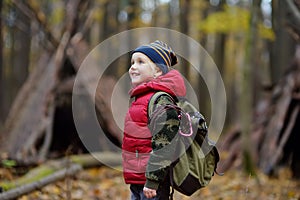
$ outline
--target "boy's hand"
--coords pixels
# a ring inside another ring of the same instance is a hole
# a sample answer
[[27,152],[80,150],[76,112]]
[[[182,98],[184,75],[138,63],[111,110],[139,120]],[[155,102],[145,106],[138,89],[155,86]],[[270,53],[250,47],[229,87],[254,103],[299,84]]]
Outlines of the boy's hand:
[[148,198],[152,198],[156,196],[157,195],[156,190],[145,187],[144,186],[143,191],[144,195]]

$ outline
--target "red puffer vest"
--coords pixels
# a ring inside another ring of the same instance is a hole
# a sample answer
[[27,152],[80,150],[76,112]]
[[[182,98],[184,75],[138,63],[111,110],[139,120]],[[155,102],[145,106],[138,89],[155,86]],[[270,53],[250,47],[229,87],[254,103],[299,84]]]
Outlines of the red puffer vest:
[[184,81],[179,72],[175,70],[171,70],[171,71],[147,83],[141,84],[134,88],[129,92],[130,96],[135,100],[131,104],[125,118],[124,133],[122,146],[123,168],[123,173],[126,184],[145,184],[146,179],[145,176],[146,167],[152,150],[151,143],[152,134],[148,127],[148,118],[147,113],[148,103],[152,95],[157,91],[164,91],[172,95],[181,96],[185,96],[186,92]]

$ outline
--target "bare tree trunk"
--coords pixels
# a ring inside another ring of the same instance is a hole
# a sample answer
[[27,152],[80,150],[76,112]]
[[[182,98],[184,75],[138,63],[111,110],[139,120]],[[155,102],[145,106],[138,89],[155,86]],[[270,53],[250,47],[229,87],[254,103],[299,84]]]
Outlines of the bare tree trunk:
[[[2,29],[2,11],[3,1],[1,1],[0,4],[0,92],[1,90],[0,95],[0,130],[2,126],[3,121],[4,123],[4,118],[3,101],[3,83],[3,68],[4,70],[3,63],[3,46]],[[1,134],[0,136],[0,141],[1,139]]]
[[118,23],[117,16],[118,18],[118,10],[119,5],[118,1],[114,0],[110,0],[112,1],[106,1],[104,4],[103,23],[103,25],[102,30],[103,28],[102,34],[101,41],[106,39],[110,36],[116,31],[117,31]]
[[[115,0],[111,1],[106,1],[104,4],[103,24],[102,29],[102,34],[101,41],[106,39],[111,36],[115,33],[117,33],[118,29],[119,26],[117,17],[118,17],[119,6],[119,2]],[[118,71],[117,68],[119,65],[119,59],[117,62],[113,62],[110,66],[106,71],[106,74],[110,76],[116,77],[118,75]],[[102,53],[110,54],[110,52],[104,52]],[[120,45],[118,44],[113,44],[112,42],[112,45]]]
[[14,157],[24,161],[29,157],[34,155],[35,153],[36,155],[35,142],[43,133],[45,129],[49,125],[49,120],[46,118],[45,107],[47,100],[47,95],[51,89],[51,87],[53,80],[54,73],[49,72],[54,70],[54,67],[52,62],[45,67],[44,63],[49,62],[49,55],[46,54],[41,56],[40,62],[36,68],[35,72],[31,74],[31,75],[23,86],[21,90],[18,94],[13,104],[6,121],[5,124],[6,141],[1,143],[1,149],[7,151],[14,156]]
[[[191,1],[189,0],[180,0],[180,30],[182,34],[188,35],[189,29],[189,19],[190,7]],[[189,64],[188,62],[183,60],[181,66],[180,66],[182,70],[181,70],[187,79],[190,80],[190,73]],[[180,44],[186,53],[187,51],[186,55],[190,54],[189,53],[189,49],[187,45],[185,44]]]
[[12,58],[13,58],[12,65],[12,74],[13,78],[11,83],[16,85],[15,86],[13,90],[13,96],[16,96],[16,94],[27,78],[28,75],[30,46],[31,40],[30,19],[25,15],[23,13],[20,9],[16,8],[17,21],[16,25],[13,30],[14,44]]
[[[300,97],[299,93],[300,83],[300,57],[296,56],[295,60],[287,73],[278,83],[274,88],[271,95],[267,98],[263,99],[256,108],[255,117],[251,124],[251,134],[247,142],[251,144],[251,150],[255,152],[254,160],[257,165],[265,174],[271,175],[275,175],[279,166],[290,166],[293,173],[293,177],[298,178],[300,177],[299,172],[300,161],[299,156],[299,150],[298,146],[300,125],[298,122],[300,118],[300,112],[299,101]],[[221,170],[225,170],[234,165],[240,167],[240,161],[243,157],[241,150],[244,146],[243,140],[240,127],[236,127],[233,131],[227,133],[225,137],[222,141],[221,150],[228,151],[229,157],[225,160],[221,161]],[[297,54],[300,55],[300,47]]]
[[277,0],[272,0],[272,13],[273,25],[276,36],[276,40],[274,42],[271,47],[271,80],[273,84],[276,84],[283,75],[286,67],[288,63],[292,60],[294,53],[295,48],[295,44],[296,44],[288,30],[287,23],[288,22],[287,17],[288,12],[287,7],[287,1]]
[[53,119],[55,106],[54,101],[54,92],[53,90],[59,82],[58,72],[63,66],[65,59],[65,50],[71,35],[76,27],[75,21],[77,16],[76,14],[80,1],[70,1],[68,5],[66,20],[66,30],[54,55],[50,55],[54,52],[46,52],[40,57],[40,61],[23,86],[15,100],[5,123],[5,128],[4,132],[7,133],[6,142],[1,141],[0,149],[10,154],[8,155],[21,162],[28,163],[40,161],[44,160],[47,152],[51,143],[52,130],[51,130]]
[[[28,75],[29,61],[30,43],[31,39],[30,34],[30,21],[27,16],[24,16],[21,10],[15,7],[9,7],[8,14],[16,17],[10,20],[10,26],[7,26],[7,34],[11,37],[8,37],[10,42],[9,53],[5,55],[7,55],[5,66],[3,60],[1,62],[1,72],[7,71],[1,75],[1,95],[0,99],[1,103],[1,112],[0,117],[4,121],[8,113],[13,101],[22,85],[26,79]],[[1,50],[4,46],[1,44]],[[3,4],[2,0],[0,4]],[[1,42],[2,44],[2,36],[1,38]]]
[[255,40],[258,34],[258,11],[262,0],[254,0],[252,4],[252,8],[250,22],[250,29],[247,43],[246,60],[242,70],[241,91],[241,104],[240,102],[242,136],[243,155],[244,167],[246,171],[251,174],[255,174],[253,160],[253,154],[251,141],[250,139],[251,125],[253,113],[253,82],[255,73],[255,66],[257,57],[256,56],[257,48]]

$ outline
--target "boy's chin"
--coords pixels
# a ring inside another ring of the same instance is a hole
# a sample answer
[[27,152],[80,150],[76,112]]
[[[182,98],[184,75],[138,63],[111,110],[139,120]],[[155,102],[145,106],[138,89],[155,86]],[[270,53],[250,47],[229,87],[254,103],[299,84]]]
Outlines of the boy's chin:
[[134,88],[135,87],[143,83],[146,83],[154,79],[155,78],[151,77],[142,81],[137,79],[133,79],[131,80],[131,84]]
[[141,83],[131,82],[132,87],[135,87]]
[[132,86],[136,86],[141,84],[143,82],[136,79],[132,79],[131,82]]

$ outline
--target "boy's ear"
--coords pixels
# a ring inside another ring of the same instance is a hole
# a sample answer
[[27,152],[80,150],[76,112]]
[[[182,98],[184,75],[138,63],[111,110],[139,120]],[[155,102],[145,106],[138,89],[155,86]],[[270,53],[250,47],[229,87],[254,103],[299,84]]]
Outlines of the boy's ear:
[[163,74],[162,70],[160,68],[156,67],[156,71],[154,75],[154,77],[157,77]]

